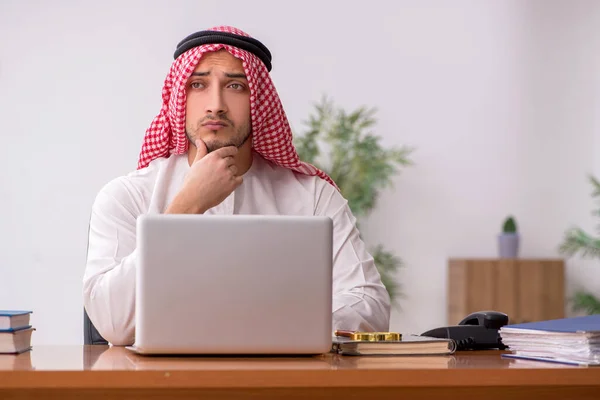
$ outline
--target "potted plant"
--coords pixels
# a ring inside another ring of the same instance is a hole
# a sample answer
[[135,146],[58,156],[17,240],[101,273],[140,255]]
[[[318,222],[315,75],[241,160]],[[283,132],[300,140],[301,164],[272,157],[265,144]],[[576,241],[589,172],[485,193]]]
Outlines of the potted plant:
[[[399,166],[407,166],[412,164],[408,157],[412,149],[404,146],[399,148],[383,148],[379,142],[380,138],[372,133],[371,129],[376,123],[374,116],[375,110],[362,107],[350,112],[335,107],[333,102],[324,97],[315,107],[315,112],[308,117],[308,131],[301,135],[295,135],[295,145],[301,160],[311,163],[328,174],[336,182],[342,194],[348,201],[349,206],[358,221],[368,215],[374,208],[380,190],[389,185],[394,174],[399,173]],[[402,260],[380,245],[370,247],[370,252],[393,303],[401,294],[401,289],[395,278],[394,274],[402,264]],[[327,152],[324,157],[322,153],[326,148]]]
[[[572,227],[566,231],[563,241],[559,248],[560,253],[570,256],[578,254],[585,258],[600,259],[600,237],[588,233],[578,227]],[[573,311],[582,311],[588,314],[600,314],[600,299],[593,294],[583,290],[578,290],[571,300]],[[600,197],[600,182],[594,177],[590,175],[589,179],[594,189],[591,197]],[[600,216],[600,209],[593,211],[593,215]],[[600,225],[597,230],[600,234]]]
[[520,247],[520,236],[518,232],[516,223],[514,217],[510,216],[505,219],[502,229],[502,233],[498,234],[498,250],[500,258],[517,258],[519,253]]

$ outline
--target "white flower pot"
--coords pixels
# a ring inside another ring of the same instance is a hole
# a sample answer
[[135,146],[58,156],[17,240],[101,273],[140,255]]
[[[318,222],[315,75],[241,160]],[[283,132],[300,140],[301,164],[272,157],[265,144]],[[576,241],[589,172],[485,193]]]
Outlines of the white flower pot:
[[500,258],[517,258],[519,253],[520,247],[520,235],[517,233],[503,233],[498,236],[498,252]]

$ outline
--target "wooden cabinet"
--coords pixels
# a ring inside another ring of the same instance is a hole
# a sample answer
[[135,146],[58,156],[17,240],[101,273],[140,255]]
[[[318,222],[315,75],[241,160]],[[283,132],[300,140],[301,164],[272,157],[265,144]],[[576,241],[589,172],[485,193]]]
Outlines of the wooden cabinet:
[[477,311],[492,310],[504,312],[508,315],[511,323],[517,323],[561,318],[565,317],[565,294],[564,261],[560,259],[450,259],[448,263],[448,323],[453,326],[470,313]]

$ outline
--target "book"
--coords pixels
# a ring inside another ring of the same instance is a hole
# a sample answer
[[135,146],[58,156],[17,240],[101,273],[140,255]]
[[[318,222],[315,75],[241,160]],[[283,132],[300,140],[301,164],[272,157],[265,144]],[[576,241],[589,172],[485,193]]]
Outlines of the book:
[[360,356],[371,355],[386,355],[390,356],[407,355],[448,355],[453,354],[456,350],[456,343],[451,339],[438,338],[416,335],[402,335],[400,340],[367,341],[355,340],[351,338],[340,336],[333,336],[332,352],[344,355]]
[[10,354],[21,353],[27,351],[31,349],[31,338],[34,328],[30,327],[7,332],[9,331],[0,333],[0,354]]
[[511,353],[503,354],[502,357],[509,358],[551,362],[584,366],[600,366],[600,314],[593,315],[509,325],[501,327],[499,333],[502,341]]
[[0,310],[0,332],[11,332],[15,330],[19,330],[30,326],[30,315],[33,311],[17,310]]

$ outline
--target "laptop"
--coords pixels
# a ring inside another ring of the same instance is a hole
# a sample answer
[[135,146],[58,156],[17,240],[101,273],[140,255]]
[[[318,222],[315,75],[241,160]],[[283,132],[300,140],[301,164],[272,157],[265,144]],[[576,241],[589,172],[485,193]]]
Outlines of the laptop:
[[333,221],[326,217],[243,215],[160,215],[139,216],[137,223],[137,247],[139,262],[136,272],[135,343],[129,349],[141,354],[269,355],[322,354],[330,351],[332,344],[332,257]]

